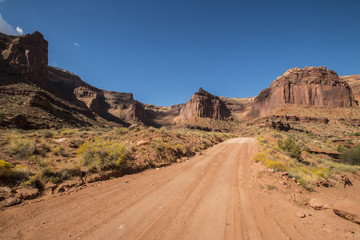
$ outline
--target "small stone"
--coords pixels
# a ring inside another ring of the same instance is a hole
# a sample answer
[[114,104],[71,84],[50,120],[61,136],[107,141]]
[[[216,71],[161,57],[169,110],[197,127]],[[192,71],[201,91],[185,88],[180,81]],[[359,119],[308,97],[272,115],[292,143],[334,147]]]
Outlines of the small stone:
[[309,201],[309,205],[316,210],[318,210],[330,208],[331,207],[327,204],[322,202],[318,199],[312,199]]
[[297,212],[296,215],[300,218],[305,218],[306,216],[306,214],[302,212]]
[[3,206],[8,207],[13,206],[18,204],[22,202],[21,199],[13,198],[9,198],[5,200],[5,205]]

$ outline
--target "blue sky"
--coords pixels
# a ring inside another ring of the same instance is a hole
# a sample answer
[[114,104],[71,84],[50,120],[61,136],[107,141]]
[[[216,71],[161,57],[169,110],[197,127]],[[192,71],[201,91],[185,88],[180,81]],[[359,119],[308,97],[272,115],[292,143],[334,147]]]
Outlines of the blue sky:
[[195,91],[200,87],[218,96],[237,97],[248,97],[255,96],[289,68],[311,66],[325,66],[336,71],[340,75],[360,74],[360,0],[305,0],[301,1],[289,0],[254,0],[250,1],[210,0],[120,0],[116,1],[68,0],[57,1],[39,0],[0,0],[0,28],[10,27],[14,34],[21,33],[31,33],[36,30],[42,32],[49,43],[49,65],[60,67],[78,75],[85,81],[99,88],[123,92],[132,92],[137,100],[147,103],[165,106],[186,102]]

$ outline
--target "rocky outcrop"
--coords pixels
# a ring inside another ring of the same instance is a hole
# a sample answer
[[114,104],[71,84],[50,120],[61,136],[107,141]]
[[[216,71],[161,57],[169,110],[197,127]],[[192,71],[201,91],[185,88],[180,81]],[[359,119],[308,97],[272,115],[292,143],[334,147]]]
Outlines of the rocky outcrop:
[[356,101],[360,102],[360,74],[358,75],[353,75],[343,76],[339,77],[343,80],[346,81],[351,88],[354,95]]
[[185,120],[198,117],[203,118],[209,118],[219,120],[224,120],[228,118],[231,114],[229,109],[225,105],[223,101],[218,97],[211,94],[200,88],[198,92],[196,92],[186,104],[181,108],[179,118]]
[[135,100],[132,93],[126,93],[102,90],[94,87],[81,80],[81,78],[74,74],[65,70],[59,69],[60,68],[49,67],[48,71],[49,73],[49,89],[59,97],[64,99],[80,107],[86,108],[107,120],[120,123],[124,123],[124,121],[141,121],[147,124],[147,116],[143,104]]
[[22,80],[29,81],[36,84],[41,87],[46,87],[48,58],[48,42],[44,38],[42,34],[38,32],[34,32],[34,33],[21,36],[10,36],[0,33],[0,74],[2,84],[8,84],[8,78],[4,77],[8,75],[13,77],[16,76],[23,78]]
[[[133,99],[132,93],[122,93],[102,90],[92,86],[83,81],[80,77],[68,71],[53,67],[48,66],[48,43],[44,38],[42,34],[38,32],[21,36],[10,36],[0,33],[0,92],[14,96],[20,95],[29,98],[28,102],[28,114],[44,111],[48,112],[52,117],[59,118],[59,115],[66,122],[83,125],[83,118],[90,118],[93,122],[100,117],[108,121],[128,125],[127,121],[141,121],[147,124],[147,117],[143,104]],[[25,128],[30,128],[33,126],[41,126],[38,124],[27,123]],[[2,125],[7,126],[6,118]],[[50,127],[51,124],[40,125]],[[48,122],[54,122],[49,117]],[[29,111],[31,107],[35,111]],[[42,111],[37,111],[40,107]]]
[[283,76],[279,77],[273,82],[271,83],[270,88],[265,89],[256,97],[249,116],[253,117],[264,116],[266,115],[275,108],[284,106],[287,104],[292,104],[325,107],[350,107],[357,106],[357,102],[356,102],[349,86],[345,81],[341,80],[335,72],[324,67],[307,67],[303,69],[297,68],[291,69],[284,73]]

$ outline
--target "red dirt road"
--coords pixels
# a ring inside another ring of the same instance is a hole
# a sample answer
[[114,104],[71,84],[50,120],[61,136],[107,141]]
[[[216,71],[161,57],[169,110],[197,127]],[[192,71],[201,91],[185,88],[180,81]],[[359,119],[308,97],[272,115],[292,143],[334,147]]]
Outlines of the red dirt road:
[[251,138],[239,138],[226,141],[206,151],[204,155],[195,157],[186,162],[168,167],[128,176],[92,185],[85,189],[60,196],[45,197],[40,201],[6,209],[0,213],[0,239],[115,239],[276,239],[334,239],[332,233],[318,232],[304,223],[296,224],[299,220],[295,215],[290,203],[268,195],[260,191],[255,165],[251,160],[257,145],[256,140]]

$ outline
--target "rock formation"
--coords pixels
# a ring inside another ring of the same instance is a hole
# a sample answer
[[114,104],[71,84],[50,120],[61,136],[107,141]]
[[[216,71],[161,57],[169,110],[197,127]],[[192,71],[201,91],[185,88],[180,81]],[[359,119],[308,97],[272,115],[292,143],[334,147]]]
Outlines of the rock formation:
[[351,88],[354,95],[356,101],[360,102],[360,75],[350,75],[346,76],[341,76],[340,78],[348,83],[348,84]]
[[47,70],[48,60],[48,42],[44,39],[42,34],[38,32],[34,32],[33,34],[29,34],[22,36],[9,36],[4,34],[0,34],[0,50],[1,54],[0,59],[0,72],[2,84],[6,84],[7,80],[5,76],[10,75],[12,79],[15,76],[23,78],[23,79],[34,83],[42,87],[46,87]]
[[115,122],[130,121],[141,121],[147,124],[147,119],[145,110],[143,104],[133,99],[133,93],[126,93],[102,90],[94,87],[81,80],[78,76],[68,71],[52,67],[48,67],[49,83],[49,88],[51,92],[64,99],[80,107],[86,108],[107,120]]
[[284,73],[283,76],[279,77],[273,82],[271,83],[270,88],[265,89],[256,97],[250,113],[248,114],[253,117],[264,116],[266,115],[275,108],[283,106],[287,104],[293,104],[310,106],[329,107],[348,107],[357,106],[355,99],[349,86],[345,81],[341,80],[335,72],[324,67],[307,67],[303,69],[297,68],[291,69]]
[[200,88],[198,92],[196,92],[186,104],[181,108],[180,112],[179,119],[185,120],[197,117],[204,118],[209,118],[219,120],[224,120],[228,118],[231,114],[229,110],[225,105],[223,101],[218,97],[211,94]]
[[[53,118],[64,117],[64,121],[72,122],[72,124],[79,123],[83,124],[83,118],[90,118],[96,121],[96,115],[107,121],[118,123],[125,125],[130,125],[125,121],[141,121],[147,124],[147,117],[143,104],[133,99],[132,93],[121,93],[102,90],[92,86],[83,81],[76,75],[65,70],[48,66],[48,43],[44,38],[42,34],[38,32],[21,36],[10,36],[0,33],[0,92],[4,94],[27,96],[29,108],[41,108],[52,115],[47,122],[53,122]],[[32,126],[40,126],[37,124],[28,123],[19,127],[23,128],[28,128]],[[78,119],[79,115],[84,115]],[[46,116],[41,117],[46,120]]]

